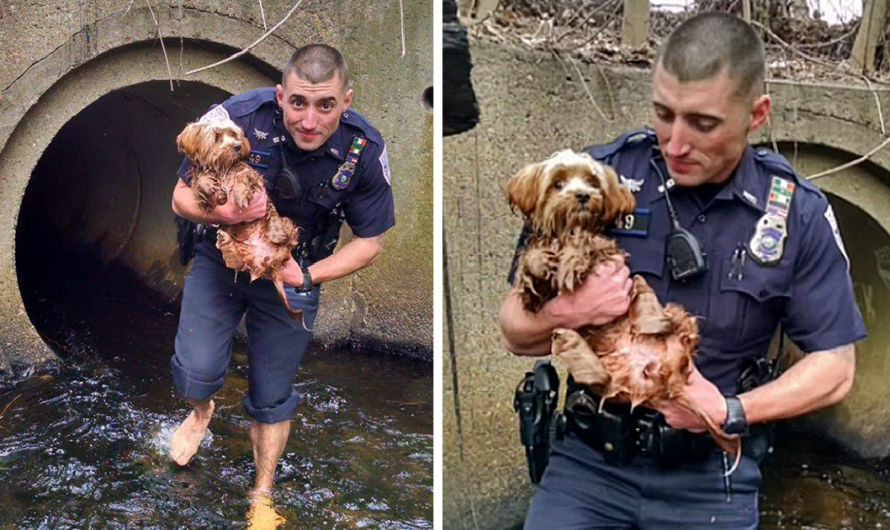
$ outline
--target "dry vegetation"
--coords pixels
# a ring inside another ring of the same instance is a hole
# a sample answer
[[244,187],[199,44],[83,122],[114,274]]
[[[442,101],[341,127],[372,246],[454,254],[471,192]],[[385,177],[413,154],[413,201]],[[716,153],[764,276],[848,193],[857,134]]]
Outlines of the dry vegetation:
[[[700,0],[684,11],[676,12],[651,10],[648,44],[634,49],[620,44],[625,0],[501,0],[496,10],[481,19],[466,21],[471,38],[501,42],[550,52],[562,57],[571,57],[587,62],[650,67],[660,44],[675,27],[690,16],[703,11],[720,10],[742,15],[742,2],[738,0]],[[862,69],[850,66],[849,61],[860,23],[859,19],[832,25],[821,19],[819,13],[809,13],[799,7],[802,2],[793,0],[752,0],[752,23],[758,30],[766,43],[770,78],[775,80],[786,79],[807,82],[840,82],[847,84],[890,85],[890,27],[886,28],[877,45],[874,70],[864,77]]]

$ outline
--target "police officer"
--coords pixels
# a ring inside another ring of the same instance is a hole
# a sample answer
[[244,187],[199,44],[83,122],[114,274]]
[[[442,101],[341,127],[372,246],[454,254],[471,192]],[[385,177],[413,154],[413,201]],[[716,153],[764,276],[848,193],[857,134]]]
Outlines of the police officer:
[[[660,52],[653,74],[654,131],[630,132],[610,144],[586,150],[592,157],[614,167],[636,198],[637,212],[612,234],[629,254],[628,266],[611,262],[599,267],[577,291],[560,295],[535,314],[525,312],[516,293],[507,296],[499,318],[507,348],[519,355],[549,354],[552,330],[606,324],[627,311],[631,274],[642,274],[663,302],[677,302],[699,318],[700,346],[686,391],[692,404],[728,432],[746,434],[748,426],[795,416],[840,402],[851,388],[854,371],[854,342],[865,337],[864,323],[854,301],[848,261],[833,212],[823,193],[796,174],[784,158],[770,150],[747,145],[748,135],[764,125],[770,110],[770,97],[764,93],[765,60],[762,41],[749,25],[726,13],[707,13],[689,19],[674,31]],[[619,408],[610,413],[623,428],[621,443],[598,443],[606,433],[589,433],[571,425],[565,440],[554,443],[547,470],[535,492],[525,524],[526,530],[612,528],[758,528],[757,496],[761,478],[757,460],[746,453],[734,474],[724,477],[729,459],[713,445],[694,452],[688,446],[703,426],[697,417],[666,402],[650,413],[675,431],[686,431],[669,468],[651,458],[659,452],[615,446],[622,443],[650,448],[638,418]],[[740,373],[747,362],[764,358],[778,324],[807,355],[775,380],[743,393],[739,386]],[[688,254],[670,255],[666,242],[679,237],[701,248],[699,265]],[[609,457],[619,449],[635,456],[619,461]]]
[[[251,420],[250,434],[254,449],[256,472],[255,493],[271,492],[275,468],[289,435],[290,421],[301,399],[292,382],[309,340],[318,307],[321,283],[348,275],[372,263],[381,253],[383,234],[394,225],[394,208],[386,146],[379,132],[350,107],[354,92],[348,87],[348,66],[339,52],[331,46],[316,44],[297,49],[284,68],[282,82],[278,87],[256,89],[234,96],[210,110],[205,118],[229,118],[242,128],[252,144],[248,162],[264,176],[267,192],[279,213],[290,217],[301,230],[295,258],[286,265],[284,277],[290,305],[303,310],[305,325],[290,318],[269,280],[250,281],[245,272],[236,276],[225,265],[212,233],[195,247],[195,259],[185,283],[180,321],[171,363],[175,387],[194,408],[175,433],[171,443],[171,457],[180,465],[186,465],[198,449],[214,410],[213,394],[222,386],[230,357],[234,332],[244,314],[248,336],[249,390],[242,403]],[[179,216],[204,225],[228,225],[261,218],[266,210],[266,194],[259,191],[243,211],[230,201],[205,215],[198,207],[188,186],[188,160],[183,161],[173,196],[173,209]],[[342,219],[350,225],[354,238],[333,255]]]

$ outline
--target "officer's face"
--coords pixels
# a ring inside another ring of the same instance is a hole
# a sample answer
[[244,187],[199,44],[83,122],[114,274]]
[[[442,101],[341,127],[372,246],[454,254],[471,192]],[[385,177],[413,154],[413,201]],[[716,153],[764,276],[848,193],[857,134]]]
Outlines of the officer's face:
[[325,143],[338,128],[341,115],[351,103],[353,92],[344,87],[337,74],[330,80],[315,84],[305,80],[293,73],[287,77],[285,86],[279,85],[276,88],[278,102],[283,111],[283,119],[286,128],[300,149],[308,151],[316,149]]
[[748,135],[764,123],[769,113],[770,104],[768,95],[740,96],[736,94],[736,84],[725,69],[711,80],[682,82],[658,65],[653,78],[654,124],[660,147],[670,175],[679,186],[695,186],[705,183],[723,183],[731,177],[746,147]]

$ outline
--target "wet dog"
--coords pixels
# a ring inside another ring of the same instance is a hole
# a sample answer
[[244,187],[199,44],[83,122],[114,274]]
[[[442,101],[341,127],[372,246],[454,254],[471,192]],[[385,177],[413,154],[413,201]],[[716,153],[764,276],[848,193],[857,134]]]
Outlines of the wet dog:
[[[178,149],[188,157],[190,164],[190,185],[197,203],[203,211],[209,212],[231,200],[239,207],[245,208],[258,190],[265,191],[264,178],[243,160],[250,154],[250,145],[242,130],[230,119],[208,119],[187,125],[177,138]],[[291,220],[278,214],[271,200],[267,200],[266,216],[253,221],[219,227],[216,245],[220,250],[227,266],[235,271],[249,273],[251,282],[262,277],[270,278],[289,314],[296,320],[302,320],[302,311],[290,308],[284,288],[282,270],[298,241],[298,230]]]
[[[634,212],[635,200],[629,190],[620,184],[614,170],[586,155],[564,149],[545,161],[523,167],[507,184],[507,195],[512,208],[519,210],[529,223],[530,235],[517,266],[514,287],[527,311],[536,312],[560,293],[573,291],[580,286],[599,263],[614,258],[627,258],[614,241],[603,235],[604,230]],[[592,386],[600,396],[600,411],[607,400],[630,403],[632,409],[640,405],[652,406],[661,400],[669,400],[689,410],[698,417],[721,448],[736,457],[735,470],[740,457],[740,438],[726,434],[690,402],[685,392],[699,338],[696,320],[676,304],[661,305],[652,289],[641,276],[634,276],[630,307],[626,315],[605,326],[587,326],[579,330],[558,329],[553,332],[552,354],[565,363],[575,382]]]

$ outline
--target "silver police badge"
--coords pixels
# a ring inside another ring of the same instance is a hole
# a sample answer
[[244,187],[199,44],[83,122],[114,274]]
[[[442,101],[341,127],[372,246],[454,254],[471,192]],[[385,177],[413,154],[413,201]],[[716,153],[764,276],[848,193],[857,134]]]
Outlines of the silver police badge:
[[749,254],[762,265],[776,265],[782,258],[784,251],[784,246],[787,235],[787,221],[785,217],[771,213],[766,213],[758,222],[754,234],[749,243]]

